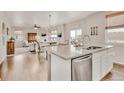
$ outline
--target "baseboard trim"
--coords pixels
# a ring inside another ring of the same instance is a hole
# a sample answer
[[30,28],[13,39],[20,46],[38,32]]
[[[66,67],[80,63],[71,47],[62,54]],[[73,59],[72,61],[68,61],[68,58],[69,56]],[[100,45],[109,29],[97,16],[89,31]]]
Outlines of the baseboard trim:
[[0,61],[0,64],[4,61],[7,56],[6,54]]

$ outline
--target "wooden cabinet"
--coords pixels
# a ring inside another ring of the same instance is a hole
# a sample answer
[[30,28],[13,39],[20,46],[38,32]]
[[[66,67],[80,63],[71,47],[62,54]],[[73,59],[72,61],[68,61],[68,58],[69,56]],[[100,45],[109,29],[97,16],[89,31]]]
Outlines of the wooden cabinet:
[[15,50],[15,46],[14,41],[8,41],[7,44],[7,55],[14,54]]
[[28,33],[28,42],[32,42],[36,41],[36,39],[37,33]]

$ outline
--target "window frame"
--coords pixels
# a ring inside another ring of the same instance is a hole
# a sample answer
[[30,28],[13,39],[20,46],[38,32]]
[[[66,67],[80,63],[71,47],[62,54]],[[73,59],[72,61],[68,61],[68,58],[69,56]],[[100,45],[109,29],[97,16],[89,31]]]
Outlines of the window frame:
[[57,35],[58,37],[57,32],[59,31],[55,30],[52,30],[50,34],[50,41],[57,41]]
[[[80,36],[82,36],[82,29],[81,28],[78,28],[70,30],[70,38],[73,39],[75,39],[79,37]],[[71,33],[73,30],[75,33],[75,34],[74,38],[72,38]],[[79,31],[79,32],[78,33],[78,31]],[[79,33],[80,33],[80,34],[79,35]]]
[[[106,39],[107,37],[106,42],[107,43],[116,43],[114,44],[119,43],[117,44],[121,43],[119,44],[124,43],[124,40],[118,40],[120,39],[116,40],[116,39],[111,40],[109,34],[110,33],[115,33],[116,36],[118,32],[118,34],[121,33],[119,34],[123,33],[124,35],[124,28],[118,28],[114,29],[107,29],[106,31],[107,35]],[[112,30],[113,30],[113,31],[112,32]]]
[[23,31],[14,31],[14,36],[15,34],[14,38],[15,36],[15,41],[23,41],[24,39],[24,35]]

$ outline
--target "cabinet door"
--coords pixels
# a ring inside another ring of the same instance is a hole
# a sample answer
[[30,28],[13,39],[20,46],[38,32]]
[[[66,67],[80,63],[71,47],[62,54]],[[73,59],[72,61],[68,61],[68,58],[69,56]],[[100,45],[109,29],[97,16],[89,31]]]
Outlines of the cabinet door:
[[101,62],[102,68],[101,66],[102,72],[102,77],[104,77],[108,72],[108,56],[107,58],[108,54],[107,56],[107,51],[103,51],[102,54],[101,58]]
[[114,49],[110,49],[109,51],[108,49],[108,70],[110,71],[113,67],[114,58],[115,54],[113,50]]
[[51,76],[50,74],[51,78],[51,81],[71,81],[71,60],[65,60],[60,57],[57,56],[53,54],[51,54],[50,63],[51,64],[50,67],[51,67],[50,70],[51,74],[50,72]]
[[100,80],[101,74],[101,64],[100,60],[101,62],[100,57],[97,57],[97,59],[94,59],[92,62],[92,79],[93,81]]
[[113,63],[114,53],[112,49],[109,49],[107,50],[95,53],[94,55],[93,53],[92,62],[92,79],[95,80],[100,80],[112,69],[113,65]]
[[104,51],[101,57],[102,69],[102,77],[104,77],[108,72],[109,74],[109,72],[113,67],[113,63],[114,53],[112,49],[108,49],[107,51]]
[[113,53],[109,53],[108,56],[108,70],[110,71],[113,67]]

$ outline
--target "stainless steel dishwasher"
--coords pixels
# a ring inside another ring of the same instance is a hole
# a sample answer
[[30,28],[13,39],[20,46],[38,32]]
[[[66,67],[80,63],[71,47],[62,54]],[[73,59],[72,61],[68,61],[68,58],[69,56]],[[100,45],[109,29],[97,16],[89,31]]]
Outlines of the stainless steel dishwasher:
[[85,55],[85,56],[77,58],[72,60],[72,81],[91,81],[92,79],[92,59],[91,55]]

